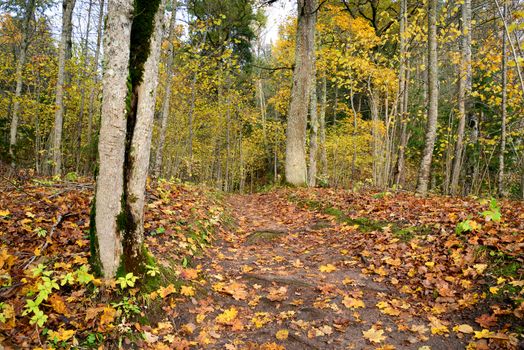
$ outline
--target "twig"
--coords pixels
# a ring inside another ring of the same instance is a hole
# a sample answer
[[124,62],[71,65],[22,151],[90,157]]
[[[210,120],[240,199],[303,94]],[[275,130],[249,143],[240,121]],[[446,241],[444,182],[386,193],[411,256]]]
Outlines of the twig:
[[[61,214],[57,217],[57,221],[56,222],[52,227],[49,235],[46,239],[46,240],[40,247],[40,254],[42,254],[49,245],[49,242],[51,242],[51,239],[55,231],[65,218],[66,218],[73,215],[74,214],[67,213],[65,214]],[[23,267],[23,269],[27,269],[28,265],[29,266],[36,260],[37,256],[35,254]]]

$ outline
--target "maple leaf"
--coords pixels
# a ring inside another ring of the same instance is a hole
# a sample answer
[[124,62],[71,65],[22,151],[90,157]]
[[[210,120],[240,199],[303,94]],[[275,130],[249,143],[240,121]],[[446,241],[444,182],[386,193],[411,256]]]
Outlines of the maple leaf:
[[267,297],[269,300],[274,301],[282,301],[286,299],[287,299],[287,287],[283,287],[285,286],[278,288],[269,288],[269,293]]
[[180,294],[184,295],[185,296],[191,297],[195,295],[195,291],[193,287],[191,286],[182,286],[181,289]]
[[368,340],[373,343],[379,343],[385,340],[387,338],[383,335],[384,331],[380,329],[379,330],[374,327],[371,327],[370,329],[366,331],[362,331],[364,338]]
[[288,338],[289,332],[289,331],[285,329],[280,329],[282,330],[277,331],[275,337],[279,340],[286,340]]
[[64,329],[60,327],[58,331],[49,330],[48,334],[50,339],[55,342],[60,342],[69,340],[76,333],[75,330],[64,330]]
[[349,297],[347,296],[345,296],[342,302],[344,306],[345,306],[348,308],[365,308],[365,304],[363,300]]
[[222,312],[224,313],[219,314],[215,319],[217,323],[225,325],[232,325],[234,321],[238,314],[238,310],[234,307],[232,307]]
[[321,265],[319,268],[320,271],[325,273],[329,273],[334,271],[337,270],[336,266],[332,265],[333,264],[328,264],[326,265]]
[[258,312],[252,317],[251,321],[256,328],[260,328],[264,326],[266,324],[272,321],[271,320],[269,313],[265,312]]

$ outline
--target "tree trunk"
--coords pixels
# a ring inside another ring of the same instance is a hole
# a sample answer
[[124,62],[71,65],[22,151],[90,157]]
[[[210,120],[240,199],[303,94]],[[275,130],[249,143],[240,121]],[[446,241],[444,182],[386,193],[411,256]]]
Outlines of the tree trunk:
[[102,115],[98,148],[100,163],[96,186],[96,199],[95,206],[97,239],[91,242],[97,249],[103,275],[109,278],[115,276],[119,265],[122,252],[122,240],[123,228],[119,222],[119,218],[125,215],[122,208],[124,196],[124,164],[126,133],[126,101],[128,94],[128,89],[127,85],[133,5],[134,0],[113,0],[108,3],[108,9],[104,35],[105,69],[103,78],[102,105]]
[[[504,180],[505,160],[506,138],[506,130],[507,108],[507,55],[506,34],[503,30],[502,35],[502,66],[501,70],[502,76],[502,95],[501,118],[501,133],[500,140],[499,163],[498,186],[498,190],[499,196],[504,196]],[[504,2],[503,7],[504,21],[507,15],[507,2]]]
[[146,251],[143,246],[143,219],[145,195],[145,186],[150,153],[151,134],[158,73],[158,63],[163,7],[159,5],[159,1],[135,0],[114,0],[109,2],[104,41],[104,50],[106,57],[103,85],[102,117],[99,146],[100,168],[96,187],[95,222],[91,222],[92,242],[95,264],[100,261],[101,273],[108,278],[114,277],[118,270],[144,276]]
[[[143,265],[145,254],[143,245],[144,237],[144,214],[146,181],[149,167],[152,132],[155,110],[156,94],[158,82],[158,74],[165,0],[157,1],[157,8],[151,11],[154,16],[152,26],[152,32],[150,36],[149,54],[145,62],[142,79],[137,79],[138,86],[134,87],[136,94],[137,104],[135,117],[128,118],[126,157],[124,167],[126,185],[125,190],[127,219],[126,217],[127,226],[123,244],[125,271],[137,272],[143,272]],[[148,39],[133,35],[135,28],[139,34],[143,31],[143,22],[137,25],[135,20],[132,31],[132,41],[135,37],[139,42],[136,47],[141,47],[140,41]],[[143,7],[155,7],[150,0],[143,0]],[[131,47],[132,53],[134,42]]]
[[20,109],[20,102],[23,84],[23,71],[25,66],[27,51],[29,44],[29,38],[30,24],[35,12],[36,0],[28,0],[25,11],[22,30],[22,40],[18,57],[15,76],[16,76],[16,84],[13,108],[12,111],[12,116],[10,128],[9,153],[13,166],[15,163],[15,159],[14,148],[16,144]]
[[155,163],[153,173],[154,178],[158,178],[161,174],[162,167],[163,151],[165,143],[167,127],[170,111],[170,104],[172,85],[172,78],[174,70],[174,52],[173,41],[175,37],[177,0],[172,0],[172,13],[169,27],[168,42],[168,49],[166,67],[166,85],[162,103],[162,109],[160,118],[161,122],[158,145],[156,150]]
[[471,81],[472,77],[471,64],[471,0],[464,0],[462,6],[462,26],[461,57],[459,71],[458,108],[458,118],[459,122],[457,132],[457,138],[451,176],[451,194],[455,196],[458,192],[458,185],[463,162],[463,153],[464,136],[466,120],[466,116],[468,112],[468,102],[471,91]]
[[303,186],[307,184],[306,143],[307,117],[311,88],[311,77],[313,65],[315,27],[317,14],[317,0],[297,0],[298,18],[295,57],[295,67],[293,73],[293,81],[286,133],[286,148],[285,171],[286,181],[291,184],[297,186]]
[[409,71],[407,68],[406,59],[406,42],[405,33],[407,25],[407,0],[401,0],[400,5],[400,18],[399,23],[400,27],[399,32],[400,39],[399,42],[400,50],[399,54],[400,58],[399,69],[399,103],[400,131],[398,152],[397,159],[394,171],[394,182],[397,186],[401,184],[405,161],[405,149],[407,145],[408,106]]
[[81,86],[81,90],[80,109],[76,127],[77,131],[76,144],[77,147],[76,152],[76,164],[75,171],[78,172],[80,167],[80,164],[82,156],[82,134],[84,118],[85,98],[85,89],[84,80],[87,79],[88,73],[88,67],[89,62],[87,57],[88,55],[88,49],[89,37],[91,22],[91,17],[93,2],[93,0],[89,0],[88,14],[86,31],[82,49],[82,73],[79,75],[78,86]]
[[321,172],[321,177],[323,181],[327,180],[328,167],[326,147],[326,116],[327,94],[327,79],[325,75],[322,78],[321,87],[322,85],[321,96],[321,100],[319,121],[320,131],[320,150]]
[[55,102],[56,108],[53,135],[52,151],[53,175],[60,175],[62,170],[62,154],[61,149],[64,114],[64,101],[66,73],[66,62],[69,50],[67,48],[71,41],[71,28],[73,10],[76,2],[76,0],[64,0],[62,4],[63,11],[62,14],[62,27],[61,38],[59,46],[58,71]]
[[425,144],[420,165],[419,172],[417,190],[418,194],[426,195],[428,190],[433,152],[436,139],[436,134],[438,119],[438,77],[437,54],[437,29],[436,25],[437,17],[437,0],[429,0],[428,5],[428,104],[427,123],[425,137]]
[[310,134],[309,157],[308,185],[310,187],[316,187],[317,169],[318,141],[318,133],[319,125],[317,107],[317,92],[315,59],[313,55],[313,68],[311,72],[310,100]]
[[94,104],[97,86],[99,80],[99,76],[98,71],[100,51],[102,39],[102,35],[104,12],[104,0],[100,0],[100,8],[98,21],[97,34],[97,40],[94,58],[93,60],[92,73],[94,76],[94,82],[91,88],[89,97],[88,116],[87,136],[88,152],[87,162],[86,166],[86,170],[90,169],[91,163],[95,163],[96,159],[96,154],[92,139],[93,131],[93,126]]

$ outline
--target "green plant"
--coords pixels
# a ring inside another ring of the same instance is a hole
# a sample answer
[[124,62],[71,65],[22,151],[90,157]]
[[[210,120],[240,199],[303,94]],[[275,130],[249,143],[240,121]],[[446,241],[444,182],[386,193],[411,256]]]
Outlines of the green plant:
[[470,219],[466,219],[458,224],[455,230],[456,235],[457,234],[461,234],[465,232],[469,232],[478,231],[481,229],[481,225],[475,221]]
[[501,216],[500,207],[495,198],[491,198],[489,205],[489,210],[484,211],[480,214],[484,217],[486,221],[490,221],[499,222],[501,221]]
[[124,315],[129,316],[133,315],[134,314],[140,314],[141,310],[139,306],[136,304],[136,300],[134,297],[130,298],[126,297],[123,297],[121,301],[117,303],[113,303],[112,305],[115,309],[120,310]]
[[121,289],[124,289],[128,287],[134,287],[135,285],[136,280],[137,282],[138,277],[134,276],[132,272],[128,273],[124,276],[117,279],[117,283],[119,284]]
[[37,235],[39,237],[46,237],[47,233],[47,230],[44,229],[40,227],[38,227],[34,229],[34,233],[35,231]]

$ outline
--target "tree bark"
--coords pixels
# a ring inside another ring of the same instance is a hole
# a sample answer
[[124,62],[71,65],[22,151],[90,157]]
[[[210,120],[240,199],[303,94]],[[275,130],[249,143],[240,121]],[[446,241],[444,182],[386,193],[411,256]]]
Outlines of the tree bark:
[[57,80],[55,104],[56,108],[54,124],[52,149],[53,175],[60,175],[62,170],[62,153],[61,149],[64,112],[64,101],[66,73],[66,63],[69,50],[67,48],[71,41],[72,15],[76,0],[64,0],[62,4],[63,11],[62,14],[62,30],[59,48],[58,73]]
[[313,66],[312,58],[315,53],[314,48],[315,27],[317,15],[317,0],[297,0],[298,16],[295,56],[295,67],[293,73],[293,81],[286,133],[286,148],[285,171],[286,181],[291,184],[297,186],[303,186],[307,184],[306,143],[307,117],[311,88],[311,74]]
[[98,21],[97,34],[97,40],[94,58],[93,60],[92,73],[94,76],[94,82],[91,88],[89,97],[88,116],[87,136],[88,152],[88,157],[86,166],[86,170],[90,168],[90,163],[95,163],[96,159],[96,155],[94,151],[94,147],[92,138],[93,132],[94,104],[97,87],[97,84],[99,80],[99,76],[98,71],[100,51],[102,39],[102,29],[104,14],[104,0],[100,0],[100,9]]
[[[503,30],[502,35],[502,65],[501,69],[502,77],[502,90],[501,123],[500,148],[499,155],[499,163],[498,186],[498,190],[499,196],[504,196],[504,182],[505,160],[506,138],[507,102],[507,55],[506,34]],[[504,20],[506,19],[507,13],[507,2],[504,2],[503,6],[503,10]]]
[[428,5],[428,102],[427,123],[425,135],[425,144],[420,164],[417,189],[418,194],[426,195],[428,190],[433,152],[436,139],[436,134],[438,119],[438,80],[437,45],[437,29],[436,25],[437,17],[437,0],[429,0]]
[[30,24],[35,12],[36,0],[28,0],[25,11],[22,29],[22,40],[18,57],[15,75],[16,75],[16,84],[12,116],[10,128],[9,153],[13,166],[15,165],[15,159],[14,148],[16,144],[20,109],[20,102],[23,84],[23,71],[25,66],[28,46],[29,46],[29,36]]
[[92,242],[97,250],[103,275],[109,278],[114,277],[119,266],[122,250],[122,228],[119,224],[119,216],[121,217],[124,194],[124,166],[126,133],[126,102],[128,94],[128,89],[127,85],[133,5],[134,0],[111,0],[108,4],[108,9],[104,35],[105,69],[103,78],[102,105],[102,115],[98,148],[100,163],[96,186],[96,200],[95,204],[96,222],[96,241]]
[[318,133],[319,125],[317,107],[317,92],[315,58],[314,56],[312,57],[313,63],[313,68],[311,72],[310,100],[310,134],[309,157],[308,185],[310,187],[316,187],[317,169],[318,141]]
[[458,108],[458,118],[459,122],[457,132],[457,139],[453,161],[450,187],[452,196],[458,194],[458,185],[463,162],[463,153],[464,136],[466,120],[466,116],[468,112],[468,103],[471,92],[472,71],[471,70],[471,0],[464,0],[462,7],[462,27],[461,50],[461,57],[459,71]]
[[145,261],[147,253],[143,245],[143,234],[145,187],[150,155],[151,136],[157,85],[162,20],[164,3],[159,1],[137,0],[113,0],[109,2],[104,41],[104,50],[106,57],[103,85],[102,117],[99,146],[100,169],[96,187],[95,219],[96,227],[92,225],[92,240],[94,256],[99,258],[102,274],[108,278],[114,277],[117,271],[131,272],[140,277],[145,276]]
[[177,0],[172,0],[172,13],[169,27],[168,42],[168,50],[166,66],[166,85],[162,103],[162,109],[160,118],[161,122],[158,145],[156,150],[155,163],[153,173],[154,178],[158,178],[161,174],[162,166],[163,152],[165,143],[167,127],[170,111],[170,103],[172,87],[172,78],[174,70],[174,52],[173,41],[175,37]]
[[321,87],[322,85],[321,96],[321,100],[319,120],[320,132],[320,145],[321,177],[324,182],[327,180],[328,168],[327,156],[326,143],[326,116],[327,94],[327,79],[325,75],[322,78]]

